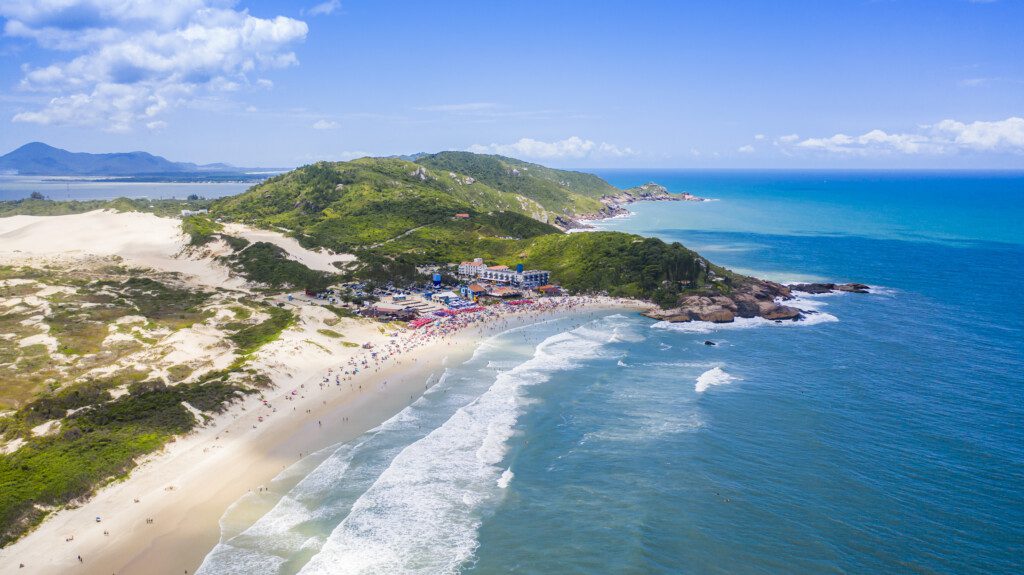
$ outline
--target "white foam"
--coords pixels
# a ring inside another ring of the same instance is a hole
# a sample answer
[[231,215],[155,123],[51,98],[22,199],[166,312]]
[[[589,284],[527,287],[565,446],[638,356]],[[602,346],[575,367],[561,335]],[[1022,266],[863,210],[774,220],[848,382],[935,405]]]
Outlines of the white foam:
[[695,392],[699,393],[703,393],[712,386],[725,385],[737,379],[726,372],[720,367],[715,367],[699,375],[696,380]]
[[489,389],[423,438],[405,447],[354,504],[345,519],[335,528],[320,551],[302,569],[301,574],[390,573],[457,573],[477,547],[477,530],[485,510],[495,503],[512,477],[511,470],[499,466],[507,453],[508,443],[522,408],[522,393],[526,387],[547,381],[554,371],[574,368],[579,360],[597,357],[602,346],[608,342],[608,329],[596,337],[581,328],[547,338],[536,349],[533,358],[508,371],[499,373]]
[[514,473],[513,473],[510,468],[504,471],[500,477],[497,482],[497,486],[502,489],[506,489],[514,477]]
[[807,327],[824,323],[831,323],[840,321],[835,315],[815,310],[827,304],[798,298],[785,303],[798,307],[805,312],[803,317],[797,321],[791,320],[774,321],[758,317],[754,318],[736,318],[733,322],[725,323],[719,323],[695,321],[674,323],[666,321],[660,321],[650,326],[653,328],[685,333],[706,334],[717,331],[749,329],[763,327]]

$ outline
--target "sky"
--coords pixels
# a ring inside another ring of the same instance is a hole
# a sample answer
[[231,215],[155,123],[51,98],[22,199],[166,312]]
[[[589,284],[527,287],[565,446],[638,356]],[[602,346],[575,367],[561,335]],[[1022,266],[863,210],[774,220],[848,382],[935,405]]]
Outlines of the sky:
[[178,161],[225,162],[241,166],[288,167],[319,161],[453,149],[502,154],[557,167],[627,168],[1024,168],[1024,0],[694,1],[473,1],[293,0],[289,1],[159,0],[0,0],[0,154],[34,140],[75,151],[100,152],[144,150]]

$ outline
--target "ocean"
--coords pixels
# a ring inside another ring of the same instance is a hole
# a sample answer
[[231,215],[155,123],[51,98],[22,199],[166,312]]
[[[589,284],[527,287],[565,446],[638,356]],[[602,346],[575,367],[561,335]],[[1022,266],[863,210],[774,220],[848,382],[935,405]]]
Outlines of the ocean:
[[856,281],[872,285],[872,293],[802,297],[799,303],[818,312],[802,323],[664,324],[630,313],[606,313],[521,328],[484,340],[469,361],[450,366],[413,405],[362,437],[324,450],[284,471],[268,493],[249,495],[222,518],[222,542],[207,557],[200,573],[462,573],[476,575],[554,573],[1021,573],[1024,563],[1024,173],[966,173],[605,171],[598,174],[621,187],[653,181],[717,201],[634,203],[632,216],[600,222],[598,226],[680,241],[723,266],[783,281]]

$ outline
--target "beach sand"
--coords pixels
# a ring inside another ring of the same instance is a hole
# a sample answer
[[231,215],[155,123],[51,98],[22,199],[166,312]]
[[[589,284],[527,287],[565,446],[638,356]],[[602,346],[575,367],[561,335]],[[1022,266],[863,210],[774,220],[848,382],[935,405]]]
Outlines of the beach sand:
[[[108,486],[79,508],[62,510],[49,518],[35,531],[0,552],[0,571],[15,573],[22,562],[26,573],[173,574],[193,573],[221,536],[218,520],[232,503],[252,490],[268,484],[282,470],[315,451],[354,438],[389,418],[420,396],[431,373],[435,382],[446,366],[465,361],[482,339],[504,330],[549,319],[608,310],[637,310],[638,305],[601,299],[587,301],[565,299],[559,308],[503,314],[478,324],[465,327],[384,361],[379,368],[365,369],[340,385],[320,386],[328,369],[336,369],[350,358],[367,352],[360,348],[347,348],[348,353],[327,354],[310,344],[303,329],[290,330],[260,354],[258,362],[271,373],[277,387],[263,395],[278,411],[272,414],[253,395],[216,418],[213,423],[168,445],[164,451],[148,458],[127,480]],[[424,332],[402,331],[396,338],[382,333],[377,323],[349,320],[339,327],[353,341],[372,342],[380,350],[389,342],[413,340]],[[284,399],[298,389],[295,400]]]
[[[270,376],[275,387],[245,398],[201,427],[142,460],[126,479],[102,487],[89,501],[54,512],[37,529],[0,551],[0,573],[192,574],[220,538],[219,519],[230,505],[250,491],[266,485],[282,470],[318,450],[354,438],[390,418],[422,394],[429,377],[435,382],[446,367],[466,360],[480,341],[500,331],[556,317],[608,310],[640,311],[642,304],[605,298],[553,298],[543,300],[544,309],[507,307],[505,312],[491,311],[445,320],[445,328],[397,329],[367,320],[344,319],[335,325],[331,313],[315,305],[292,302],[300,321],[258,352],[250,366]],[[83,214],[45,217],[23,216],[0,218],[0,263],[21,265],[72,264],[97,258],[118,258],[127,265],[180,274],[182,280],[197,287],[212,286],[245,292],[247,287],[214,258],[226,247],[215,244],[199,250],[188,248],[178,220],[149,214],[96,211]],[[236,233],[282,246],[295,258],[322,269],[350,256],[306,251],[294,241],[274,232],[231,229]],[[369,351],[317,333],[326,320],[350,342],[372,344],[380,360],[369,360]],[[178,343],[180,353],[191,357],[210,352],[198,336]],[[367,367],[335,384],[335,375],[356,358],[368,359]],[[325,385],[325,377],[332,368],[334,373]]]

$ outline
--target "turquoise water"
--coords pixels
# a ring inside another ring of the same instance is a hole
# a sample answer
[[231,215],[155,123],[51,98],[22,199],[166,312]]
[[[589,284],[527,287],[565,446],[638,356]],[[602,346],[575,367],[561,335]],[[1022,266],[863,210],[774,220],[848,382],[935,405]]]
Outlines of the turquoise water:
[[493,337],[467,363],[451,366],[416,403],[379,428],[299,464],[280,479],[255,523],[239,514],[226,516],[224,541],[207,559],[203,573],[224,573],[1020,573],[1024,554],[1024,260],[1024,176],[1000,174],[917,174],[618,172],[601,174],[621,186],[656,180],[672,189],[717,198],[717,203],[637,203],[632,216],[600,225],[684,242],[721,264],[777,277],[860,281],[875,286],[874,293],[807,297],[799,303],[820,311],[802,324],[667,325],[626,313],[552,322]]

